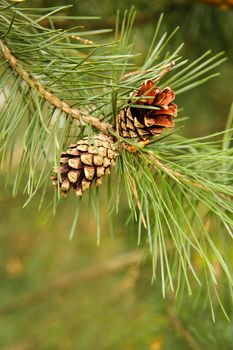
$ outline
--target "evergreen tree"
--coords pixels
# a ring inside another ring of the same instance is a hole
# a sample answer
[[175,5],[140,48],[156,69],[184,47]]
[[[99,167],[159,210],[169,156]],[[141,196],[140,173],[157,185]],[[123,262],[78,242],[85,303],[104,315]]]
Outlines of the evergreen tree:
[[[173,312],[176,296],[181,306],[187,300],[185,295],[197,294],[197,304],[201,309],[203,299],[208,302],[213,320],[215,320],[215,310],[218,304],[227,319],[231,313],[228,299],[232,299],[232,212],[233,152],[232,148],[233,112],[231,108],[225,130],[201,137],[186,137],[180,132],[187,119],[179,103],[179,96],[185,93],[187,99],[191,99],[193,89],[217,76],[216,68],[226,60],[223,52],[213,55],[209,50],[191,62],[181,56],[182,44],[172,51],[168,49],[178,28],[167,34],[161,32],[163,14],[159,17],[149,49],[139,61],[133,37],[133,25],[136,15],[133,8],[117,15],[114,33],[108,29],[84,30],[80,24],[82,20],[91,21],[97,18],[62,15],[69,6],[42,8],[28,8],[22,5],[2,0],[0,4],[0,35],[1,59],[0,64],[1,108],[0,112],[1,134],[1,164],[6,184],[12,187],[14,196],[24,193],[28,195],[24,207],[36,200],[47,213],[56,211],[58,204],[70,200],[76,207],[70,231],[70,240],[79,224],[78,219],[87,208],[86,197],[96,221],[97,243],[101,245],[101,218],[108,221],[113,235],[117,218],[124,218],[133,233],[135,243],[145,248],[145,261],[152,263],[152,269],[145,268],[148,280],[138,274],[138,268],[132,272],[132,283],[147,283],[150,278],[149,270],[154,284],[159,285],[165,300],[160,309],[151,295],[149,302],[158,313],[166,312],[171,323],[190,349],[201,348],[203,333],[195,334],[185,328]],[[123,264],[137,264],[143,261],[141,253],[133,251],[132,255],[124,257]],[[70,25],[65,29],[57,28],[57,23],[62,20],[76,22],[76,28]],[[156,338],[154,348],[169,349],[169,345]],[[140,333],[136,348],[149,346]],[[51,196],[52,180],[56,188]],[[171,344],[177,340],[171,339]]]

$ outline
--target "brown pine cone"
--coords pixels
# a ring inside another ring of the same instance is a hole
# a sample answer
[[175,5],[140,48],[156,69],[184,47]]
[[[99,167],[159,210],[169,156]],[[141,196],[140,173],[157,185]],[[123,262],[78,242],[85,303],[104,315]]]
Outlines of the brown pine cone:
[[[118,122],[118,129],[121,136],[128,138],[135,138],[138,140],[148,140],[152,135],[161,134],[165,128],[172,128],[175,124],[173,119],[177,114],[177,105],[172,102],[175,97],[175,93],[168,87],[162,90],[158,87],[154,87],[154,83],[150,80],[143,81],[143,83],[139,91],[135,91],[132,93],[132,97],[138,97],[143,96],[140,100],[140,97],[135,103],[139,108],[130,106],[121,111]],[[157,109],[150,109],[149,107],[157,107]],[[145,106],[146,108],[140,107]]]
[[79,141],[75,144],[70,145],[66,151],[62,153],[60,161],[60,167],[54,170],[55,173],[60,173],[61,179],[59,183],[59,176],[57,175],[52,176],[53,183],[56,187],[60,186],[62,195],[65,195],[73,187],[77,196],[80,196],[95,182],[97,186],[101,185],[104,176],[110,174],[110,169],[115,163],[116,156],[118,155],[114,147],[114,143],[112,138],[102,134],[93,136],[93,142],[89,143],[88,138]]

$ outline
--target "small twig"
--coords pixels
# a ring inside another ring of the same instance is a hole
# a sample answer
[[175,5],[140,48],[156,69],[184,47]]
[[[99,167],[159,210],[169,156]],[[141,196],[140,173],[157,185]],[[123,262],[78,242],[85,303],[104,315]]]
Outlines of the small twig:
[[130,72],[122,76],[119,80],[120,81],[124,80],[132,76],[145,74],[153,71],[150,69],[147,70],[138,70]]
[[173,61],[169,63],[169,65],[164,68],[161,72],[159,76],[155,79],[152,81],[155,83],[164,77],[171,69],[175,64],[175,61]]
[[168,175],[174,179],[177,180],[176,178],[180,179],[180,180],[196,187],[207,192],[211,192],[210,189],[203,185],[188,178],[184,175],[175,170],[171,169],[168,165],[163,163],[157,158],[152,154],[150,154],[150,158],[155,165],[160,169],[161,169]]
[[[149,69],[147,70],[138,70],[131,72],[128,73],[121,77],[119,80],[124,80],[132,76],[137,75],[142,75],[151,72],[153,72],[153,70]],[[153,79],[154,83],[155,83],[164,77],[170,70],[175,64],[175,61],[173,61],[167,65],[161,72],[159,76],[154,80]]]
[[[151,153],[149,158],[156,166],[157,167],[162,170],[168,175],[174,179],[177,182],[182,183],[182,182],[193,186],[204,191],[209,193],[213,193],[213,191],[209,188],[189,178],[175,170],[171,169],[168,165],[163,163],[152,154]],[[214,193],[225,199],[229,199],[231,195],[227,195],[221,192],[217,192],[219,193]]]
[[56,280],[46,287],[31,293],[31,294],[20,297],[4,305],[0,306],[0,314],[4,314],[14,312],[18,309],[23,308],[32,303],[43,301],[45,299],[54,292],[59,291],[66,291],[71,289],[78,283],[95,278],[99,278],[104,275],[109,273],[113,273],[121,270],[126,267],[140,264],[142,257],[142,253],[138,250],[130,253],[118,256],[114,258],[108,260],[97,266],[85,268],[80,271],[76,273],[68,274],[61,276]]
[[163,163],[157,158],[152,154],[150,154],[150,160],[160,169],[164,171],[168,175],[173,178],[177,181],[177,178],[179,181],[179,179],[184,182],[192,185],[207,192],[211,192],[211,190],[205,186],[192,180],[188,178],[184,175],[172,169],[166,164]]
[[78,41],[83,44],[86,45],[91,45],[95,43],[91,40],[86,39],[82,38],[79,36],[75,35],[71,35],[71,38]]
[[46,100],[52,105],[65,113],[73,118],[81,121],[87,124],[91,124],[97,129],[104,133],[108,133],[112,129],[112,125],[108,123],[101,121],[95,117],[83,114],[79,109],[71,107],[68,103],[63,101],[56,96],[51,92],[46,89],[47,88],[29,74],[30,73],[23,68],[18,62],[14,55],[10,51],[6,45],[0,40],[0,46],[2,50],[3,55],[9,64],[12,68],[31,88],[37,92]]

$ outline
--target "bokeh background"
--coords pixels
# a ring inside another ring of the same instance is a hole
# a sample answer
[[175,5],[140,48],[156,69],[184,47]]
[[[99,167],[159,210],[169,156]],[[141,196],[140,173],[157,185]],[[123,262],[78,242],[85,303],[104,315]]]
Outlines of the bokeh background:
[[[38,213],[39,194],[28,207],[22,209],[26,197],[12,198],[11,189],[4,187],[4,181],[2,177],[0,196],[0,349],[7,350],[86,350],[99,349],[144,350],[233,349],[233,323],[226,320],[216,303],[217,322],[213,324],[204,287],[189,297],[184,292],[176,302],[169,294],[164,301],[161,291],[160,280],[151,285],[151,265],[149,260],[144,257],[143,247],[137,247],[137,237],[132,228],[125,225],[122,214],[115,223],[117,235],[112,236],[103,206],[101,245],[97,247],[96,240],[95,221],[88,207],[88,199],[83,203],[79,223],[72,242],[67,239],[75,207],[75,198],[66,199],[61,205],[55,218],[50,216],[45,207]],[[137,50],[144,53],[149,46],[155,25],[161,12],[165,15],[163,30],[171,32],[177,25],[181,27],[170,48],[184,41],[183,55],[191,60],[211,48],[213,52],[226,51],[229,60],[218,68],[221,76],[194,90],[179,97],[179,105],[183,106],[189,118],[182,132],[190,136],[198,136],[223,129],[233,100],[233,49],[232,44],[233,22],[233,7],[222,6],[207,4],[201,1],[181,0],[136,0],[132,1],[122,0],[117,1],[109,0],[68,1],[75,6],[69,10],[64,10],[64,14],[91,15],[100,15],[103,19],[89,22],[82,22],[88,29],[105,28],[113,28],[117,9],[123,10],[134,5],[138,12],[134,30],[136,37]],[[67,5],[67,0],[59,1],[34,0],[26,2],[28,6],[48,6]],[[225,292],[223,279],[222,284],[222,296],[230,318],[232,314],[232,305]],[[65,28],[71,24],[63,20],[55,25]],[[46,198],[48,204],[53,194],[52,187]],[[212,1],[220,4],[225,1]]]

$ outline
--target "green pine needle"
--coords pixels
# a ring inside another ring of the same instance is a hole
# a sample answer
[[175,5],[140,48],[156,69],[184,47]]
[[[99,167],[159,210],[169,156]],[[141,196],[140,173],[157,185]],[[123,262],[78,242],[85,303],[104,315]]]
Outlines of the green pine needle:
[[[178,28],[169,34],[160,32],[163,14],[158,20],[148,53],[144,55],[134,51],[133,25],[136,14],[134,8],[117,15],[115,34],[108,29],[88,31],[82,28],[82,19],[95,21],[96,17],[69,17],[58,14],[68,6],[31,9],[3,0],[0,4],[0,40],[11,52],[24,73],[17,75],[0,52],[0,149],[2,170],[7,168],[6,183],[12,185],[14,196],[23,191],[28,194],[27,205],[39,191],[41,195],[40,208],[48,186],[51,167],[58,166],[61,153],[69,144],[87,136],[91,139],[96,131],[93,125],[84,123],[86,115],[93,116],[114,126],[119,112],[130,104],[128,94],[139,87],[144,79],[158,79],[164,68],[175,62],[170,72],[157,83],[163,88],[168,85],[180,95],[218,75],[215,69],[226,60],[223,52],[213,55],[208,51],[191,63],[179,56],[183,43],[174,52],[169,52],[168,46]],[[176,294],[182,293],[184,286],[190,295],[195,284],[206,287],[212,314],[214,320],[213,297],[217,298],[222,309],[225,310],[218,294],[218,268],[224,274],[231,290],[232,286],[232,255],[230,245],[233,235],[232,229],[233,195],[233,151],[231,147],[233,138],[233,111],[232,107],[225,131],[199,138],[188,139],[173,133],[154,139],[145,147],[131,140],[125,141],[139,149],[134,155],[124,150],[120,151],[115,171],[108,183],[108,213],[112,233],[116,214],[125,215],[126,221],[134,222],[138,236],[135,240],[140,245],[146,245],[152,261],[152,281],[160,275],[162,283],[162,291],[164,298],[169,289]],[[76,120],[44,99],[37,88],[29,87],[26,81],[30,78],[39,83],[57,98],[68,103],[80,112],[80,119]],[[90,191],[90,202],[97,224],[97,244],[100,244],[101,228],[101,191]],[[78,26],[67,30],[55,29],[54,20],[65,19],[76,19]],[[74,236],[82,201],[78,201],[70,234],[70,239]],[[54,196],[53,208],[54,212],[61,198],[60,189]],[[128,203],[129,215],[121,214],[125,196]],[[141,56],[144,63],[140,66],[135,65],[135,59]]]

